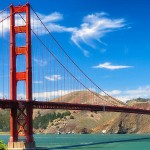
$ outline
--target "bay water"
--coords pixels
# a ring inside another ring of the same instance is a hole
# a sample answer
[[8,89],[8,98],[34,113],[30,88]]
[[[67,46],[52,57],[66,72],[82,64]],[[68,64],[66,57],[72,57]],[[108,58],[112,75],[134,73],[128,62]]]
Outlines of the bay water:
[[[150,150],[150,134],[59,134],[61,135],[55,134],[35,134],[34,137],[36,142],[36,146],[39,147],[46,147],[50,149],[48,150],[65,150],[63,149],[72,150]],[[0,140],[7,144],[9,137],[9,135],[0,135]]]

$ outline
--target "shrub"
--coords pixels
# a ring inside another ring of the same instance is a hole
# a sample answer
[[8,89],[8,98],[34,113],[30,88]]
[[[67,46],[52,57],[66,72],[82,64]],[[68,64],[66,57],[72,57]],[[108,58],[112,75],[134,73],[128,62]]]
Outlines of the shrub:
[[94,117],[92,113],[91,116],[92,117]]
[[73,117],[71,114],[70,119],[74,119],[74,115]]
[[0,143],[0,150],[6,150],[6,146],[1,140]]
[[71,112],[70,111],[66,111],[65,113],[64,111],[64,116],[70,116],[71,114]]

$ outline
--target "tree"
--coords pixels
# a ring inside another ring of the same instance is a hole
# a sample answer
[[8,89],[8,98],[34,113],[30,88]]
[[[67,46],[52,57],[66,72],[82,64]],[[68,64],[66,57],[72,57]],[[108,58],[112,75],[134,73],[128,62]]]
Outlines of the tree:
[[9,121],[8,123],[9,117],[9,111],[7,111],[1,110],[0,113],[0,131],[5,132],[9,131]]
[[46,115],[41,115],[39,111],[37,117],[34,118],[33,123],[33,127],[36,129],[43,128],[41,129],[46,129],[49,123],[49,122],[53,122],[53,120],[57,119],[61,119],[67,116],[69,116],[72,118],[70,119],[74,119],[74,116],[70,116],[72,114],[68,111],[61,113],[60,112],[56,113],[57,112],[52,113],[44,114]]

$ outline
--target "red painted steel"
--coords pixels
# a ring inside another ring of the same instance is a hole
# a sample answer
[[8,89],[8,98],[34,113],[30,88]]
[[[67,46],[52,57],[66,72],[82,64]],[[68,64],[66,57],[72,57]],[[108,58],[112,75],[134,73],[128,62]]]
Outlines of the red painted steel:
[[[23,80],[25,81],[26,87],[26,100],[27,102],[32,101],[32,74],[31,53],[31,36],[30,15],[30,6],[28,3],[24,6],[15,6],[11,5],[10,10],[10,61],[10,98],[11,100],[16,102],[17,100],[17,82]],[[27,105],[23,103],[19,103],[19,104],[23,104],[16,107],[12,107],[11,109],[10,120],[10,142],[14,142],[18,141],[18,136],[25,136],[26,138],[26,142],[32,142],[34,141],[33,136],[32,117],[33,109],[32,105]],[[26,59],[26,70],[23,72],[16,72],[16,56],[19,55],[25,55]],[[16,26],[15,23],[15,14],[17,14],[18,13],[26,13],[26,25],[22,26]],[[15,38],[16,34],[20,34],[21,33],[25,33],[26,35],[26,45],[22,45],[21,47],[16,47],[16,42]]]
[[30,105],[35,109],[56,109],[73,110],[81,110],[94,111],[98,111],[115,112],[132,113],[141,114],[145,114],[150,115],[150,110],[136,108],[134,107],[116,106],[108,106],[100,105],[82,104],[70,103],[56,102],[52,102],[34,101],[29,101],[21,100],[16,101],[6,100],[0,100],[0,108],[4,109],[13,108],[27,107],[31,106]]
[[[15,33],[14,28],[15,24],[14,13],[14,8],[12,4],[10,7],[10,98],[12,101],[16,101],[16,63],[15,46]],[[10,113],[10,142],[14,142],[18,141],[17,126],[17,110],[14,106],[14,108],[11,108]]]
[[19,55],[26,54],[26,47],[18,47],[14,48],[16,49],[16,55]]
[[14,27],[15,33],[15,34],[20,33],[26,33],[26,26],[16,26]]

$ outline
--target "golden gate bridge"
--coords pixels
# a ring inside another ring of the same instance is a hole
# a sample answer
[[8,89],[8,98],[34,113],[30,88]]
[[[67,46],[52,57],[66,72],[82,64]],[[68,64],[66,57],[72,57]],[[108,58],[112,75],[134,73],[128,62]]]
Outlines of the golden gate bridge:
[[[10,139],[8,143],[8,149],[36,149],[33,134],[33,128],[32,119],[33,109],[55,109],[98,111],[115,112],[121,112],[143,114],[150,114],[150,110],[136,108],[127,106],[122,102],[111,96],[106,92],[104,91],[85,74],[71,58],[54,37],[41,19],[43,17],[35,11],[29,3],[17,6],[11,5],[0,12],[0,45],[1,49],[0,64],[0,76],[1,80],[0,85],[0,109],[10,109]],[[72,101],[66,102],[66,94],[72,97]],[[83,91],[88,95],[88,99],[84,102],[84,98]],[[24,137],[25,141],[20,141],[20,137]]]

